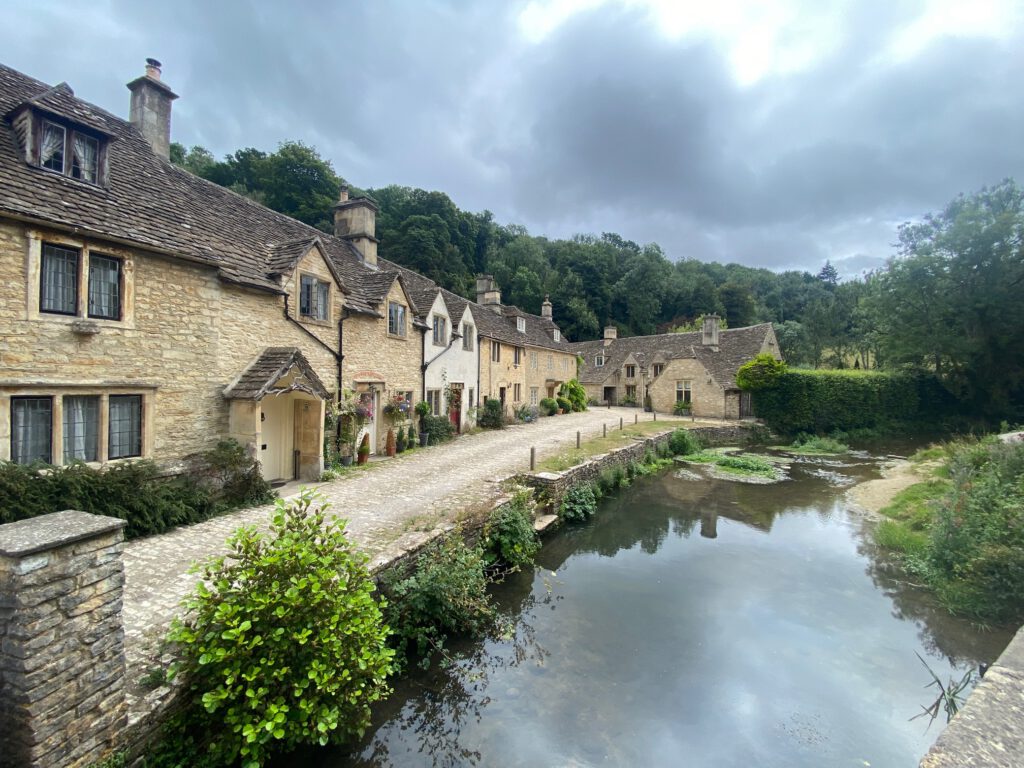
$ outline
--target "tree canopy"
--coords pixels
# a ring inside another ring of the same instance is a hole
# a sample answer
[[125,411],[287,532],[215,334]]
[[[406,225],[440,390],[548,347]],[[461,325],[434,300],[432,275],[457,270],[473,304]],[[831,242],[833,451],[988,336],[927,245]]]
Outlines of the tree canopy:
[[[940,212],[900,227],[898,251],[882,270],[843,282],[830,260],[818,272],[770,270],[742,265],[701,262],[676,253],[671,260],[656,243],[641,245],[612,232],[554,240],[532,235],[523,226],[497,223],[490,211],[464,212],[445,193],[393,185],[364,191],[380,205],[377,226],[380,255],[417,271],[456,293],[473,299],[475,274],[493,273],[506,301],[538,314],[545,296],[552,299],[554,318],[569,339],[598,339],[604,325],[615,325],[622,335],[662,333],[693,326],[704,313],[718,313],[730,328],[773,321],[782,354],[790,365],[810,367],[918,369],[937,372],[950,390],[979,413],[1020,413],[1024,381],[1024,302],[1019,300],[1024,281],[1022,192],[1009,179],[995,187],[956,199]],[[201,147],[172,146],[172,160],[188,170],[326,231],[331,231],[331,209],[343,180],[315,149],[299,142],[284,142],[272,154],[248,147],[218,160]]]

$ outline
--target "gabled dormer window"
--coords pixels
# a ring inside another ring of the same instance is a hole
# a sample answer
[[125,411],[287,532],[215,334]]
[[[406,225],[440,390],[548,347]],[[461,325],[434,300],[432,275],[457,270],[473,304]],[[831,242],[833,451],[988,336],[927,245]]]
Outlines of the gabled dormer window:
[[521,333],[526,333],[526,322],[525,318],[517,317],[517,330]]
[[98,139],[74,128],[42,118],[40,124],[37,162],[42,168],[93,184],[100,184],[100,157],[101,145]]
[[556,329],[554,329],[553,334],[553,339],[556,343],[561,341],[561,337],[560,330]]
[[632,364],[626,364],[625,367],[625,378],[635,378],[636,374],[636,366]]
[[605,363],[605,359],[602,354],[598,354],[595,358],[595,367],[603,367]]

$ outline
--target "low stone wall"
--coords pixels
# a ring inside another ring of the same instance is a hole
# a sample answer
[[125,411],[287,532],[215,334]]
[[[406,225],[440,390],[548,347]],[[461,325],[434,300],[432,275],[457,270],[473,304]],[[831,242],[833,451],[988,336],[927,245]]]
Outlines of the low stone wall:
[[1024,765],[1024,627],[1022,627],[1004,651],[973,690],[965,705],[953,719],[920,763],[921,768],[1015,768]]
[[0,526],[0,757],[2,768],[76,768],[89,765],[111,753],[126,721],[124,636],[121,609],[124,575],[121,557],[123,520],[75,511],[63,511]]
[[[592,458],[581,464],[564,471],[555,473],[547,472],[521,474],[517,478],[521,484],[534,488],[541,503],[548,514],[555,514],[566,492],[573,487],[581,484],[594,482],[604,471],[617,467],[623,467],[634,461],[640,461],[647,452],[656,453],[660,446],[666,445],[672,432],[679,427],[678,423],[667,425],[665,432],[645,439],[637,439],[635,443]],[[750,441],[751,427],[744,425],[724,425],[720,427],[700,427],[687,429],[690,433],[696,435],[706,447],[742,445]]]

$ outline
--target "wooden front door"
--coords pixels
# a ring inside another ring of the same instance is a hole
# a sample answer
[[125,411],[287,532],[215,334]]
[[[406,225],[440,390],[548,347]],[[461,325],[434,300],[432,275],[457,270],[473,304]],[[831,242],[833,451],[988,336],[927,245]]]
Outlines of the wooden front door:
[[448,406],[449,412],[449,419],[455,428],[457,432],[461,433],[462,396],[463,383],[451,383]]

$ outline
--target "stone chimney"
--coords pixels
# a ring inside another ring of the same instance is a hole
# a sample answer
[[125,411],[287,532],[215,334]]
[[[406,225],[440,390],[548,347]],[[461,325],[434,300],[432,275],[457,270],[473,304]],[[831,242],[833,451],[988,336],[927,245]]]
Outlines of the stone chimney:
[[719,323],[720,317],[716,314],[704,315],[703,323],[702,344],[713,348],[717,350],[719,343]]
[[145,74],[126,85],[131,92],[129,121],[148,140],[156,154],[165,159],[169,159],[170,151],[171,102],[178,97],[161,79],[161,65],[159,61],[151,58],[146,60]]
[[478,275],[476,279],[476,287],[477,303],[491,309],[497,313],[501,314],[501,295],[493,278],[491,275]]
[[609,346],[613,341],[617,339],[617,328],[614,326],[606,326],[604,329],[604,346]]
[[343,185],[340,192],[339,201],[332,207],[334,212],[334,234],[351,242],[359,252],[364,263],[374,269],[377,265],[377,247],[378,241],[375,235],[375,220],[378,208],[372,201],[364,197],[349,199],[349,188]]
[[545,298],[541,310],[541,316],[548,319],[552,319],[552,308],[553,306],[549,299],[549,295],[545,295]]

